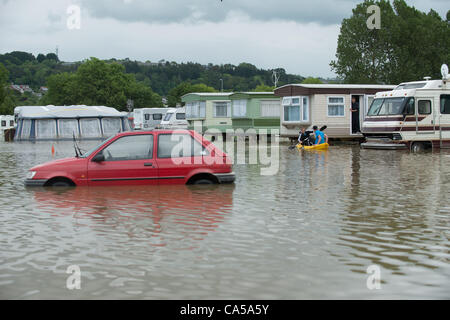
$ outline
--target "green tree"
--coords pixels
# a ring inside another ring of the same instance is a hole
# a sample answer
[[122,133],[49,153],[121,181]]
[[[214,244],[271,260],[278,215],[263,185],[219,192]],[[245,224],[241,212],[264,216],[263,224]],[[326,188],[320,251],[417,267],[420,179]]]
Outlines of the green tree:
[[9,73],[2,63],[0,63],[0,105],[2,104],[6,96],[6,87],[8,83],[9,75]]
[[181,97],[184,95],[188,93],[197,92],[217,92],[217,90],[202,83],[198,84],[192,84],[189,82],[184,82],[169,91],[168,98],[168,103],[169,107],[174,107],[178,104],[176,103],[181,103]]
[[323,82],[318,78],[312,77],[308,77],[301,82],[304,84],[323,84]]
[[256,88],[251,91],[255,92],[273,92],[275,88],[274,86],[263,85],[259,85],[257,86],[256,87]]
[[47,81],[48,93],[45,98],[45,102],[57,105],[70,105],[74,104],[97,105],[103,105],[115,108],[122,111],[126,110],[127,99],[133,99],[135,108],[158,106],[162,106],[161,98],[157,95],[148,87],[140,83],[137,83],[134,75],[125,73],[125,67],[117,63],[107,63],[96,58],[92,58],[82,63],[75,73],[63,73],[50,76]]
[[[425,76],[439,77],[440,64],[450,59],[450,26],[433,9],[427,14],[421,12],[413,7],[409,7],[404,0],[394,0],[392,6],[388,0],[371,1],[366,0],[355,8],[351,17],[343,20],[337,46],[336,59],[330,63],[333,70],[348,83],[396,83],[421,79]],[[381,12],[381,28],[370,30],[366,24],[368,18],[367,7],[373,4],[379,5]]]

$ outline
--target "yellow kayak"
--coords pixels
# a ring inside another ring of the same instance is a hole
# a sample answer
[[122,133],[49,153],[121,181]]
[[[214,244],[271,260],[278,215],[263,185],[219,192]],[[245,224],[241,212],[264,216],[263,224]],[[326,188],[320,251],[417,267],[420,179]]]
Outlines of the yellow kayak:
[[301,144],[297,144],[297,148],[298,150],[302,149],[307,150],[321,150],[328,149],[329,145],[328,143],[324,143],[324,144],[315,145],[311,146],[302,146]]

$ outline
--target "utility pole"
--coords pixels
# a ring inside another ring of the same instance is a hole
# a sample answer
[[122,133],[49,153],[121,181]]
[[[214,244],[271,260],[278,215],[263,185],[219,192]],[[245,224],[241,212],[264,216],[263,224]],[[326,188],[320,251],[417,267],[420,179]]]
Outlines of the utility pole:
[[223,92],[223,79],[220,79],[221,83],[221,92]]
[[273,70],[272,76],[272,80],[274,84],[275,88],[277,88],[277,84],[280,76],[277,72],[276,70]]

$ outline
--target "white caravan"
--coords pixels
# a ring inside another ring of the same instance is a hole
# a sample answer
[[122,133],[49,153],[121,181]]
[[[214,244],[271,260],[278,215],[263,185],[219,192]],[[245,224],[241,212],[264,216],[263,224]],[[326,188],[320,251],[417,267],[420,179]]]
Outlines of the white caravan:
[[170,109],[166,108],[142,108],[138,109],[134,109],[134,130],[148,130],[153,129],[160,124],[166,113]]
[[428,148],[450,148],[450,79],[447,65],[442,65],[442,80],[432,80],[428,77],[423,81],[401,83],[393,91],[380,92],[376,94],[363,123],[362,132],[368,141],[362,144],[362,148],[388,149],[408,148],[413,151],[418,151]]
[[170,108],[165,115],[164,119],[163,119],[158,127],[158,128],[165,129],[187,129],[188,127],[188,123],[186,119],[185,108],[186,107],[181,107],[183,108]]
[[4,136],[3,135],[5,130],[14,128],[15,126],[14,116],[8,115],[0,115],[0,135]]

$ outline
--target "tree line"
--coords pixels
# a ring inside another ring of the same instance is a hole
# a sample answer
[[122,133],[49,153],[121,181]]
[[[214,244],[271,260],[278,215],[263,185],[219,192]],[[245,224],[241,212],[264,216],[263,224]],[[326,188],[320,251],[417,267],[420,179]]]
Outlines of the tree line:
[[[421,12],[412,6],[408,6],[404,0],[395,0],[391,3],[387,0],[372,1],[366,0],[354,9],[351,17],[343,20],[337,46],[336,59],[330,63],[332,70],[336,72],[345,83],[378,83],[397,84],[401,82],[422,80],[426,75],[436,79],[440,79],[440,68],[443,63],[450,63],[450,9],[447,13],[445,20],[435,11],[431,10],[427,13]],[[380,17],[381,25],[379,29],[369,29],[366,24],[368,17],[367,8],[375,3],[380,9]]]
[[[121,110],[126,110],[126,101],[132,98],[135,108],[152,107],[162,107],[162,97],[166,97],[168,105],[172,107],[181,102],[181,96],[190,92],[213,92],[221,90],[228,91],[247,91],[258,90],[262,91],[273,90],[272,83],[272,70],[259,69],[254,65],[247,63],[242,63],[236,66],[231,64],[219,65],[210,64],[206,65],[191,62],[183,63],[169,62],[165,61],[157,63],[113,59],[103,60],[92,58],[80,62],[70,63],[61,62],[55,54],[39,54],[35,57],[32,53],[16,51],[0,55],[0,65],[4,66],[0,71],[3,91],[0,95],[0,113],[5,114],[12,113],[14,106],[21,105],[51,104],[58,105],[82,104],[91,105],[106,105]],[[36,91],[42,86],[48,87],[48,93],[40,99],[29,93],[20,94],[3,88],[9,83],[20,84],[26,84]],[[305,80],[301,76],[289,74],[280,67],[277,71],[280,85]]]

